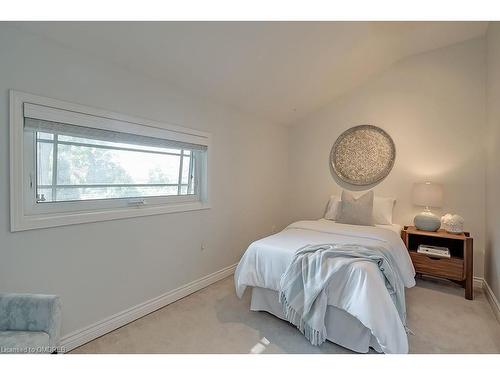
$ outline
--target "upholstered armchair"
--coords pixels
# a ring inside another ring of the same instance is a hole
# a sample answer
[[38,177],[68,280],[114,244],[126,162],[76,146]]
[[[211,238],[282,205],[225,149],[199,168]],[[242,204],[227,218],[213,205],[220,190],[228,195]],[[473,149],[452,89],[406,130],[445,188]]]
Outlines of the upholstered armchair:
[[48,295],[22,294],[0,294],[0,353],[51,353],[56,351],[59,340],[61,321],[61,304],[58,296]]

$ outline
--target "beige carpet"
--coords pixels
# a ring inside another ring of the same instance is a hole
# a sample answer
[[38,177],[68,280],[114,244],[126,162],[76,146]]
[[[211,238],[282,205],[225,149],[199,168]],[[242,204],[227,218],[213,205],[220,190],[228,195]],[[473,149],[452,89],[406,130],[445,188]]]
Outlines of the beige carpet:
[[[291,325],[267,313],[249,311],[250,292],[246,292],[242,300],[237,299],[234,292],[233,279],[229,277],[202,290],[76,349],[70,353],[279,353],[352,353],[348,350],[329,342],[315,348]],[[477,289],[474,301],[465,300],[461,288],[445,281],[417,280],[417,286],[407,291],[408,325],[416,335],[409,336],[411,353],[500,353],[500,327],[482,291]]]

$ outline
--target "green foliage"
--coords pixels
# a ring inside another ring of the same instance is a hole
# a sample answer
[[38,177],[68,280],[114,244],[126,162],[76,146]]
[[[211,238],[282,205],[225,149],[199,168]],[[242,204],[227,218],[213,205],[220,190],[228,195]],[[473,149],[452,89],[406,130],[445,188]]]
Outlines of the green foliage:
[[153,168],[155,169],[150,169],[149,172],[148,179],[148,183],[154,184],[157,183],[177,183],[177,180],[173,181],[172,181],[171,177],[166,174],[161,168],[157,167]]
[[[137,183],[137,170],[131,172],[132,176],[122,166],[119,161],[122,155],[118,155],[117,151],[96,147],[90,147],[58,143],[57,154],[57,185],[124,185]],[[57,197],[52,197],[52,189],[48,187],[38,189],[37,194],[44,194],[48,201],[60,201],[98,199],[148,196],[177,195],[178,186],[149,186],[145,187],[123,186],[107,186],[105,187],[75,187],[57,188]],[[143,167],[149,168],[139,172],[146,172],[146,178],[143,182],[144,173],[139,173],[141,182],[148,184],[177,184],[180,159],[179,156],[163,158],[160,166],[157,162],[154,168],[148,164]],[[52,173],[53,143],[40,143],[37,154],[37,177],[39,185],[52,185]],[[72,139],[68,136],[64,136],[64,141],[85,142],[81,139]],[[189,163],[189,158],[184,158],[185,162]],[[140,165],[136,161],[134,168]],[[135,155],[130,155],[126,157],[135,157]]]
[[[109,150],[99,148],[59,145],[58,150],[58,169],[57,184],[64,184],[72,185],[85,184],[124,184],[133,183],[132,179],[123,167],[114,161]],[[85,196],[90,195],[100,198],[109,198],[120,197],[124,195],[132,197],[141,195],[135,187],[111,187],[109,188],[88,188],[60,189],[58,193],[58,200],[63,199],[72,199],[77,200]]]
[[58,152],[58,184],[117,184],[134,183],[126,171],[117,163],[113,161],[109,150],[97,148],[59,145]]

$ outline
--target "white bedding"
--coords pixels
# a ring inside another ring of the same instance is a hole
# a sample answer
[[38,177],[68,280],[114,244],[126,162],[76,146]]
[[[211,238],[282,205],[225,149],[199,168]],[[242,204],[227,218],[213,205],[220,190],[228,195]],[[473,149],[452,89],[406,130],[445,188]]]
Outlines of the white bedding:
[[[398,227],[393,225],[382,225],[374,227],[340,224],[323,219],[315,221],[300,221],[292,224],[280,232],[252,243],[243,256],[235,272],[235,283],[237,295],[241,297],[247,286],[278,290],[280,279],[298,249],[309,244],[336,243],[376,246],[383,246],[392,252],[406,288],[415,285],[415,272],[407,251],[400,237]],[[327,290],[328,304],[348,312],[369,329],[381,348],[386,353],[408,353],[408,342],[405,329],[400,319],[396,308],[386,288],[382,274],[375,264],[367,261],[356,263],[352,266],[339,268],[343,271],[335,273]]]

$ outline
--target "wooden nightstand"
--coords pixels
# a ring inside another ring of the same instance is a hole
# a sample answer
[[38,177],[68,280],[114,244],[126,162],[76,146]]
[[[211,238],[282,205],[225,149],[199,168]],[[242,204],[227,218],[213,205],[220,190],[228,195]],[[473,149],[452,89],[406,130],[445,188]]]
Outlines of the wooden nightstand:
[[[431,232],[419,230],[412,226],[404,226],[401,236],[408,250],[414,266],[417,273],[444,278],[456,282],[465,288],[465,299],[473,300],[473,239],[467,231],[462,234],[450,234],[443,230],[439,230],[436,232]],[[416,252],[420,244],[448,247],[452,258],[443,258],[433,257]]]

